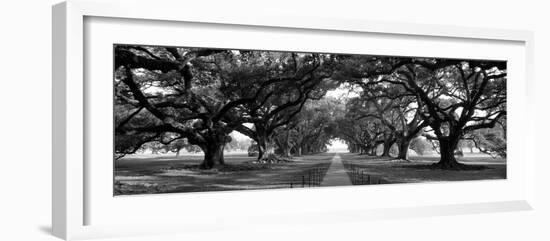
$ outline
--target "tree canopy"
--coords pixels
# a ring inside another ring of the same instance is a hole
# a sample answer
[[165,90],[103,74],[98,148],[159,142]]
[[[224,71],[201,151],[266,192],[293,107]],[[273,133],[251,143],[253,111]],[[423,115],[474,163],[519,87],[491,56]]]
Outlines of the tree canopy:
[[[397,158],[406,160],[412,142],[415,148],[425,148],[425,142],[413,141],[421,136],[436,145],[442,159],[434,167],[449,169],[460,169],[464,166],[456,161],[455,154],[461,143],[468,143],[485,154],[506,156],[506,61],[497,61],[331,54],[173,47],[118,45],[114,46],[115,158],[135,153],[150,143],[155,143],[175,152],[193,146],[200,148],[205,155],[202,167],[209,168],[224,164],[223,151],[233,140],[230,134],[235,131],[251,138],[259,147],[258,161],[275,162],[285,157],[325,151],[330,141],[336,138],[346,142],[350,151],[374,155],[379,144],[383,146],[382,156],[390,156],[390,150],[395,144],[399,151]],[[353,87],[354,96],[344,99],[326,95],[343,86]]]

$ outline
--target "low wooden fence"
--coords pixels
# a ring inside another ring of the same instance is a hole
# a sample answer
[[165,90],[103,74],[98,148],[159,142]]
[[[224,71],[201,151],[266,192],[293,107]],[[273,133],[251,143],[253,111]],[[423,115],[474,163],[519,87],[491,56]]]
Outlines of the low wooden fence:
[[329,165],[319,165],[310,169],[305,172],[302,172],[295,176],[293,176],[289,183],[289,187],[292,188],[318,187],[320,186],[323,179],[329,167]]
[[343,163],[353,185],[365,185],[380,184],[387,183],[386,181],[378,176],[372,175],[368,173],[364,167],[351,163]]

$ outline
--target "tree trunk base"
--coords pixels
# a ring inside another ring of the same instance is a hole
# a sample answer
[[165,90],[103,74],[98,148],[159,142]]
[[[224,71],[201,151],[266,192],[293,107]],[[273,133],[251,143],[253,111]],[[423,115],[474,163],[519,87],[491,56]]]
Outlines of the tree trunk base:
[[390,162],[395,163],[411,163],[411,161],[407,159],[399,158],[392,158],[394,159],[389,159]]
[[205,163],[203,163],[199,165],[199,169],[206,170],[207,170],[213,169],[219,166],[223,166],[223,164],[209,165]]
[[486,169],[487,167],[479,165],[468,165],[460,163],[455,161],[456,162],[440,162],[432,164],[430,167],[434,169],[451,170],[479,170]]
[[258,160],[253,162],[253,163],[260,164],[267,164],[284,163],[293,162],[291,158],[282,157],[274,155],[269,155],[267,156],[262,158]]

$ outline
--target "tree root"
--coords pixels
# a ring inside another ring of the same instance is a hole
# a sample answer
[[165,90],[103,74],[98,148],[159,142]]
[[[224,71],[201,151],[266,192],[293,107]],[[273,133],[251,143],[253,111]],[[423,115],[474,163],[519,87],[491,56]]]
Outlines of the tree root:
[[456,171],[465,170],[483,170],[488,168],[487,166],[479,165],[468,165],[457,162],[436,162],[438,163],[431,164],[430,167],[432,169],[452,170],[458,170]]
[[477,165],[463,164],[458,162],[450,163],[446,163],[436,162],[438,163],[428,164],[418,164],[410,165],[412,164],[404,165],[400,165],[397,167],[406,168],[420,169],[437,170],[441,170],[462,171],[471,171],[480,170],[491,169],[490,167],[483,165]]
[[388,160],[392,163],[410,163],[411,161],[406,159],[396,158],[392,158],[394,159],[390,159]]
[[293,162],[291,158],[281,157],[279,157],[275,155],[270,155],[266,157],[263,157],[259,160],[254,161],[251,163],[260,164],[269,164],[282,163],[286,163]]

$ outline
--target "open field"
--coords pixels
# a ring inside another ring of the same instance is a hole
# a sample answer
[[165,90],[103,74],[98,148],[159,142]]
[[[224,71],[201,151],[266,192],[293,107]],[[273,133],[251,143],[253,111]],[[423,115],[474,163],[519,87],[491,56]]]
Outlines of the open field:
[[459,162],[474,166],[480,166],[479,170],[460,170],[462,171],[450,170],[432,169],[428,167],[439,160],[439,156],[414,156],[410,158],[410,162],[406,162],[390,159],[392,158],[375,157],[353,154],[341,154],[345,166],[349,175],[354,170],[360,172],[368,173],[377,183],[379,178],[381,183],[407,183],[424,182],[447,181],[479,180],[496,179],[506,179],[506,160],[502,158],[495,159],[485,155],[477,155],[465,154],[465,157],[457,158]]
[[323,154],[314,156],[296,157],[289,163],[267,164],[251,164],[257,157],[249,157],[245,154],[225,154],[226,165],[220,168],[205,170],[197,168],[202,159],[202,155],[187,155],[178,157],[172,156],[166,156],[158,158],[145,157],[120,159],[115,162],[115,195],[126,194],[185,192],[258,189],[301,187],[303,182],[305,186],[317,186],[330,164],[333,154]]
[[[209,170],[204,170],[197,168],[202,159],[202,155],[183,155],[179,157],[168,155],[159,157],[149,156],[136,156],[123,158],[115,162],[115,176],[114,195],[158,193],[189,192],[234,190],[264,189],[277,188],[318,187],[323,181],[330,167],[329,175],[347,175],[353,185],[447,181],[501,179],[506,178],[506,164],[505,159],[499,159],[478,155],[467,156],[459,159],[462,163],[474,165],[482,165],[487,168],[476,170],[461,171],[447,170],[435,170],[427,168],[428,164],[435,163],[439,158],[435,156],[419,157],[412,157],[410,162],[395,161],[387,158],[375,157],[346,153],[328,153],[298,157],[293,158],[293,162],[273,164],[254,164],[255,157],[249,157],[244,154],[230,153],[225,156],[226,166]],[[343,165],[330,165],[338,154]],[[345,169],[340,171],[335,169]]]

